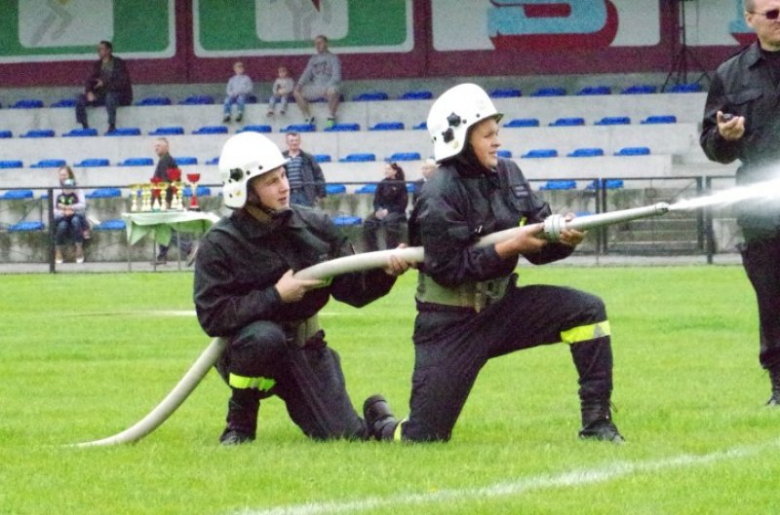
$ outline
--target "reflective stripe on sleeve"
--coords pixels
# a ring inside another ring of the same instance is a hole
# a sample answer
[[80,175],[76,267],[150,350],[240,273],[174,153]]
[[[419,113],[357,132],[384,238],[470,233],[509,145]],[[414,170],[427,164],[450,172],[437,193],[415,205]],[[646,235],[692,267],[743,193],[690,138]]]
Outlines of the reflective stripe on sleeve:
[[270,378],[260,377],[251,377],[243,376],[232,373],[230,373],[228,382],[231,387],[238,389],[257,389],[263,391],[269,391],[275,384],[275,380]]
[[577,343],[611,335],[611,328],[608,320],[587,325],[575,327],[561,332],[561,341],[565,343],[572,344]]

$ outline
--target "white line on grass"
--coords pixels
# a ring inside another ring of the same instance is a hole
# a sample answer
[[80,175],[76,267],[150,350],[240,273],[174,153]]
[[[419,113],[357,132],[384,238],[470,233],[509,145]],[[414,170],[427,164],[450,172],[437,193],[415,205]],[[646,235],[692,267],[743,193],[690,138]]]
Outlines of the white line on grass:
[[575,470],[558,474],[547,474],[475,488],[450,489],[427,493],[398,494],[385,497],[371,497],[349,501],[333,501],[284,506],[259,510],[243,509],[234,515],[303,515],[342,514],[362,512],[388,507],[398,508],[468,500],[515,496],[531,491],[544,489],[586,485],[603,482],[637,473],[657,472],[662,470],[702,466],[716,462],[749,457],[760,453],[772,447],[780,447],[780,440],[776,439],[762,444],[738,447],[703,455],[684,454],[661,459],[638,462],[620,462],[597,468]]

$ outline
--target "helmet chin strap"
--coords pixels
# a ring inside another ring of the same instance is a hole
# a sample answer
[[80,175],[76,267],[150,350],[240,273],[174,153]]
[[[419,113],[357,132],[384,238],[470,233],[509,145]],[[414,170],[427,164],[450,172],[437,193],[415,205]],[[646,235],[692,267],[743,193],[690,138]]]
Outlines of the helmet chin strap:
[[292,210],[289,206],[282,209],[274,209],[264,205],[256,195],[250,192],[247,199],[245,207],[250,214],[260,221],[270,222],[278,220],[285,220],[292,214]]

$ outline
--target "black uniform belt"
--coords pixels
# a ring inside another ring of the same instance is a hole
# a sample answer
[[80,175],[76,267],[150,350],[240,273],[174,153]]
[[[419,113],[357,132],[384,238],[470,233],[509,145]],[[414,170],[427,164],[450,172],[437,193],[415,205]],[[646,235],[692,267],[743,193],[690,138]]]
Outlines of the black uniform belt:
[[316,335],[321,329],[318,322],[318,317],[316,314],[311,317],[302,321],[285,322],[283,325],[284,330],[288,338],[288,342],[298,347],[304,347],[310,339]]
[[477,312],[503,298],[510,282],[511,276],[485,281],[465,283],[454,287],[446,287],[441,285],[421,271],[418,275],[418,283],[416,295],[416,300],[423,303],[474,309]]

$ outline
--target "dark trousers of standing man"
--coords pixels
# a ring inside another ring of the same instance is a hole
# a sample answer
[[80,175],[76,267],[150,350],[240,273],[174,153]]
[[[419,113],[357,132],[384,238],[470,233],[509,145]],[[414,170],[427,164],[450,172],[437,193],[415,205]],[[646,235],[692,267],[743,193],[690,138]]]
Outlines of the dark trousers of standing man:
[[780,374],[780,233],[771,238],[751,241],[743,245],[741,250],[744,268],[755,291],[757,299],[760,323],[760,352],[759,357],[762,367]]
[[366,424],[357,414],[347,393],[339,355],[326,344],[323,331],[318,332],[300,347],[294,343],[294,337],[280,325],[269,321],[258,321],[247,326],[231,339],[217,368],[233,390],[228,419],[228,427],[254,436],[257,411],[260,399],[275,395],[284,400],[290,418],[310,438],[321,440],[338,438],[368,439]]
[[[579,375],[579,389],[583,418],[590,409],[608,409],[612,388],[612,356],[608,322],[603,302],[596,296],[569,288],[537,285],[519,288],[510,287],[502,299],[478,313],[468,308],[445,309],[428,311],[421,305],[415,324],[415,362],[409,420],[402,423],[400,436],[404,440],[421,441],[448,440],[479,372],[488,360],[514,351],[561,342],[569,343],[572,356]],[[518,392],[516,405],[495,407],[503,411],[523,408],[522,392]]]
[[86,97],[86,94],[82,94],[77,97],[76,110],[76,116],[77,122],[85,128],[89,127],[86,111],[86,106],[101,106],[105,105],[107,111],[109,127],[115,127],[116,123],[116,114],[119,103],[119,96],[117,93],[109,92],[101,95],[97,94],[94,102],[89,102]]

